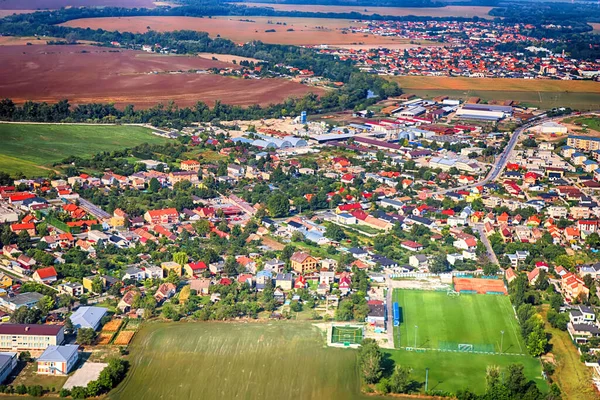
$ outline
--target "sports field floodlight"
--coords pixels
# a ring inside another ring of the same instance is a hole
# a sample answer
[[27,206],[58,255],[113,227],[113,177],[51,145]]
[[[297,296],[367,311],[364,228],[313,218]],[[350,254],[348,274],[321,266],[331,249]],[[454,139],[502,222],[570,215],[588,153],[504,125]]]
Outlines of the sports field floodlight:
[[417,347],[417,341],[418,331],[418,327],[419,326],[415,325],[415,344],[414,346],[416,350]]

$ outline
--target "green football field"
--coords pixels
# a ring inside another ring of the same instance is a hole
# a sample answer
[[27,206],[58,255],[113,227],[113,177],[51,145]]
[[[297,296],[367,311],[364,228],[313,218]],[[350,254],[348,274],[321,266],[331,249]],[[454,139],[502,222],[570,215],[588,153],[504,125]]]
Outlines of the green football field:
[[527,350],[520,335],[518,322],[514,314],[508,296],[463,294],[458,297],[450,297],[444,292],[409,290],[395,290],[393,294],[394,301],[399,303],[401,314],[400,326],[394,328],[395,347],[412,348],[459,350],[459,346],[467,351],[472,344],[474,351],[516,354],[526,354]]
[[34,176],[47,175],[53,163],[58,162],[69,156],[88,157],[99,152],[118,150],[133,147],[142,143],[157,144],[167,143],[167,139],[151,134],[151,129],[135,126],[95,125],[59,124],[0,124],[0,171],[14,175],[22,173],[28,176]]

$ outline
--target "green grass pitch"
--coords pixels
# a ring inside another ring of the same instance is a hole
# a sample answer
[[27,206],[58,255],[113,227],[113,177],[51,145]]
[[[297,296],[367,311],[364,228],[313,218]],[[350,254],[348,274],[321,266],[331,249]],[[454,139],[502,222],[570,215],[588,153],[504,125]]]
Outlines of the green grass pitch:
[[71,155],[75,156],[88,157],[96,153],[104,151],[111,151],[133,147],[142,143],[159,144],[166,143],[167,139],[151,134],[151,129],[135,126],[48,124],[0,124],[0,171],[6,172],[12,175],[23,173],[28,176],[34,176],[47,175],[53,163],[58,162]]
[[332,326],[332,342],[346,344],[344,343],[355,344],[360,344],[363,339],[363,329],[359,327],[347,326]]
[[526,354],[527,350],[520,335],[518,322],[515,317],[508,297],[491,295],[462,295],[458,297],[450,297],[444,292],[401,290],[395,290],[393,294],[394,301],[399,303],[401,310],[401,321],[400,326],[394,328],[395,346],[400,348],[411,347],[423,348],[430,349],[439,349],[444,347],[445,342],[452,342],[458,344],[473,344],[476,351],[479,346],[493,348],[493,352],[500,353],[502,345],[502,352],[512,354]]

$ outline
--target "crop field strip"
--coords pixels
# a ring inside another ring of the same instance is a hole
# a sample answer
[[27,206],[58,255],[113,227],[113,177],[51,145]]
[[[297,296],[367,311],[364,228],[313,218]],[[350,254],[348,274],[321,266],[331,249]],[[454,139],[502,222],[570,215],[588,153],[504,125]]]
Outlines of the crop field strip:
[[0,124],[0,170],[12,174],[23,173],[28,176],[47,174],[53,163],[59,162],[69,156],[87,157],[103,151],[120,150],[129,147],[133,147],[143,143],[156,144],[167,143],[166,139],[151,134],[151,129],[135,126],[87,125],[67,124],[14,124]]

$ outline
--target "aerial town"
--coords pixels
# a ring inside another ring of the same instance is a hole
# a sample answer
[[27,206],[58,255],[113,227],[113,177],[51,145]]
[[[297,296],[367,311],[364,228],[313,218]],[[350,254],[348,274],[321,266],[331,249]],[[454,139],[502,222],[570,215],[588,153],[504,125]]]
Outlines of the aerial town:
[[435,400],[590,400],[600,398],[600,10],[588,2],[451,2],[368,0],[324,2],[285,0],[269,3],[181,0],[160,3],[149,0],[55,0],[51,3],[0,1],[0,233],[0,398],[142,399],[356,400],[406,397]]

